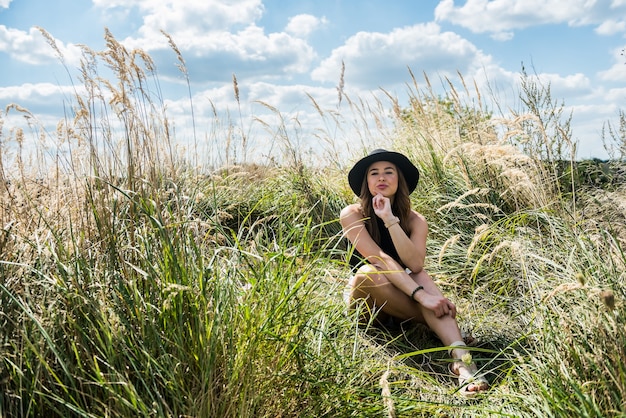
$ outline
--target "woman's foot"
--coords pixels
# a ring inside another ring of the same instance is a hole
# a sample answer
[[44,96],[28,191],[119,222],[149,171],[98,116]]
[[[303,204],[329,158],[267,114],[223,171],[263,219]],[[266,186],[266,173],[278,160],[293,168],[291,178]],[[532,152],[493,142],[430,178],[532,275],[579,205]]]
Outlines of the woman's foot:
[[484,375],[478,373],[477,367],[472,359],[472,355],[466,348],[467,346],[464,341],[459,340],[454,342],[450,345],[449,353],[454,361],[449,366],[450,372],[457,376],[459,381],[459,392],[465,396],[472,396],[478,393],[488,390],[489,384]]
[[458,377],[459,383],[459,393],[465,396],[472,396],[478,393],[483,392],[489,389],[489,384],[484,375],[478,373],[476,365],[472,362],[468,364],[461,360],[456,360],[450,364],[449,369],[454,375]]

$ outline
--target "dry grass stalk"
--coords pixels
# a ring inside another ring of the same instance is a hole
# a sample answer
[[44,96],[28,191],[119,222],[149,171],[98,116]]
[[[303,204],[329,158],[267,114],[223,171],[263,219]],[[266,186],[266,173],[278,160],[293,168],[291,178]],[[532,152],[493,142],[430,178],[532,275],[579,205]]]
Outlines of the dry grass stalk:
[[345,80],[344,81],[345,71],[345,63],[342,59],[342,62],[340,76],[339,83],[337,87],[336,87],[338,95],[338,102],[337,107],[339,108],[341,104],[344,92]]
[[489,225],[483,224],[475,228],[475,232],[471,242],[467,250],[467,257],[469,258],[472,253],[474,249],[490,232]]
[[458,242],[461,237],[461,235],[460,234],[456,234],[447,239],[441,247],[439,252],[438,261],[439,265],[442,265],[443,261],[443,258],[448,248],[449,247],[454,245]]
[[492,204],[479,202],[475,203],[461,203],[470,196],[475,196],[479,197],[487,195],[489,192],[489,190],[484,188],[475,188],[464,193],[458,197],[452,202],[446,204],[437,209],[437,213],[442,214],[440,213],[448,212],[454,208],[463,209],[470,209],[474,208],[481,209],[487,209],[495,213],[501,212],[501,209],[496,206]]
[[381,387],[381,394],[386,410],[388,418],[395,418],[396,414],[394,402],[391,393],[389,381],[390,369],[388,368],[383,374],[380,379],[379,383]]

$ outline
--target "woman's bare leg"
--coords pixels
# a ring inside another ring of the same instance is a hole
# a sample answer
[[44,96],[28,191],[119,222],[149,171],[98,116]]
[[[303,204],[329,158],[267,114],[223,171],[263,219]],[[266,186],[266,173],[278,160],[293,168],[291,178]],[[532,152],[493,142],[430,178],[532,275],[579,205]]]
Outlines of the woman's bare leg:
[[[463,340],[456,318],[449,315],[437,317],[432,310],[422,308],[422,306],[392,284],[383,273],[379,273],[376,267],[369,265],[362,267],[350,282],[350,296],[353,301],[361,299],[365,300],[371,310],[378,309],[385,313],[404,320],[412,320],[426,324],[440,339],[446,347]],[[423,286],[425,291],[431,294],[443,295],[427,272],[422,271],[409,275],[417,284]],[[460,373],[462,368],[466,368],[468,373],[473,373],[477,370],[475,364],[467,365],[460,361],[454,368],[455,373]],[[451,356],[455,359],[460,359],[469,352],[462,348],[451,349]],[[484,382],[468,385],[468,391],[478,391],[486,389],[488,385]]]
[[[361,268],[351,281],[351,300],[365,299],[370,309],[379,308],[385,313],[404,320],[411,320],[427,324],[432,331],[440,338],[444,345],[448,346],[454,342],[462,340],[461,333],[455,318],[447,315],[437,318],[432,310],[425,309],[418,303],[411,300],[409,296],[397,288],[381,273],[373,266],[369,265]],[[423,286],[425,291],[431,294],[443,295],[432,279],[426,272],[422,272],[415,274],[411,274],[412,279],[418,284]]]

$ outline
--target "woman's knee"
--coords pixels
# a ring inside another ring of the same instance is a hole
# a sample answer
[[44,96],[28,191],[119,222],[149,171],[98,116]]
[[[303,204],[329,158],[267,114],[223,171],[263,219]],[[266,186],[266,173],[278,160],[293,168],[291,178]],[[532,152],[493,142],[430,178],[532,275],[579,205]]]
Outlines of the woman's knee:
[[349,301],[352,303],[357,300],[367,300],[367,304],[371,304],[374,297],[381,292],[385,284],[390,284],[384,275],[379,273],[375,266],[369,265],[365,265],[360,268],[349,280],[344,293],[344,300]]
[[358,273],[350,278],[346,291],[349,292],[350,300],[360,299],[367,298],[370,292],[367,288],[367,283],[369,279],[367,275]]

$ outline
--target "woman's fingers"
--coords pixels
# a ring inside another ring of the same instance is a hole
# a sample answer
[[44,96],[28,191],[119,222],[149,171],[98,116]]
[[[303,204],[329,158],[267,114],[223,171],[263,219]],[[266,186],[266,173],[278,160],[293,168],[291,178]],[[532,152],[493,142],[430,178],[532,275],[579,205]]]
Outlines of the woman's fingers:
[[441,304],[434,310],[436,317],[441,317],[446,315],[450,315],[451,317],[456,318],[456,306],[451,302],[447,299],[444,299],[442,304]]
[[377,195],[373,197],[373,205],[375,209],[379,209],[379,210],[383,208],[385,203],[384,200],[384,196],[381,194],[377,194]]
[[450,315],[454,318],[456,318],[456,305],[451,302],[449,302],[450,306]]
[[375,211],[376,215],[380,217],[386,215],[389,210],[389,214],[391,210],[391,205],[390,200],[386,197],[379,193],[372,198],[372,205]]

